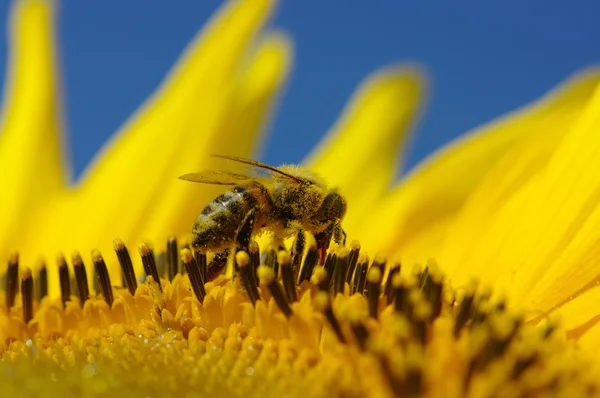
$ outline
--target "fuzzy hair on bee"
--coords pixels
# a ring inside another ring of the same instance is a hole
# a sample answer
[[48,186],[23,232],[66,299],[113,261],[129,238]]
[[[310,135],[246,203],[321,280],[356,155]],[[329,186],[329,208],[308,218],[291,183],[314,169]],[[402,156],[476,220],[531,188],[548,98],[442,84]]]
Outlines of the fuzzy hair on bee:
[[284,165],[276,167],[245,158],[221,155],[214,156],[250,166],[250,172],[242,174],[219,170],[213,170],[182,175],[179,179],[208,184],[229,185],[233,188],[221,194],[205,207],[195,221],[192,228],[192,244],[195,250],[201,252],[229,252],[232,248],[246,249],[252,236],[267,231],[271,232],[274,238],[275,244],[282,244],[284,239],[302,230],[315,234],[324,234],[338,243],[343,243],[346,236],[340,224],[346,212],[347,204],[345,198],[334,189],[329,189],[322,178],[316,174],[298,165]]

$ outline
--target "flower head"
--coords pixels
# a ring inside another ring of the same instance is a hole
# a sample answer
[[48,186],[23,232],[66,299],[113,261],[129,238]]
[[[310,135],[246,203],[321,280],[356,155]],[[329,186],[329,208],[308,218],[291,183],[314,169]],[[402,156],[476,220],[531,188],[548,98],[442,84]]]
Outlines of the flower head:
[[211,152],[251,158],[290,65],[291,43],[283,33],[260,32],[274,4],[269,0],[228,2],[192,44],[161,87],[108,144],[77,183],[71,185],[63,151],[53,33],[53,2],[42,0],[15,0],[12,17],[12,61],[0,135],[0,170],[4,195],[0,195],[0,256],[8,258],[0,312],[0,391],[4,394],[103,396],[107,395],[332,396],[573,396],[598,394],[598,363],[577,348],[596,346],[597,316],[589,304],[597,293],[595,224],[596,182],[594,178],[597,71],[580,75],[530,108],[507,117],[445,148],[390,190],[410,128],[419,111],[424,89],[422,73],[415,67],[389,67],[366,79],[342,117],[304,164],[322,176],[345,196],[350,204],[343,224],[350,241],[331,243],[321,235],[296,231],[285,248],[255,242],[256,235],[238,243],[226,276],[217,273],[225,263],[221,254],[191,250],[187,243],[193,219],[219,192],[219,187],[188,184],[175,178],[181,174],[214,166]]

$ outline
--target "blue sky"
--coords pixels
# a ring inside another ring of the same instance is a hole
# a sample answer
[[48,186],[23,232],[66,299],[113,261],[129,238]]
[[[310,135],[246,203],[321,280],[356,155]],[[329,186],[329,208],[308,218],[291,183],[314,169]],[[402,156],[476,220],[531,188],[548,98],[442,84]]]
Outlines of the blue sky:
[[[533,100],[574,72],[600,61],[600,49],[597,44],[600,33],[600,2],[589,0],[568,3],[556,0],[508,0],[495,2],[465,1],[460,2],[377,0],[371,1],[283,0],[271,25],[289,32],[295,41],[296,52],[294,70],[266,144],[262,160],[275,164],[300,161],[335,120],[347,99],[361,80],[377,68],[397,62],[417,62],[426,67],[431,79],[428,105],[417,129],[417,135],[408,162],[410,166],[446,142],[466,131]],[[90,2],[64,0],[59,6],[59,26],[68,127],[74,170],[79,174],[102,144],[156,87],[187,44],[221,2],[213,0],[181,0],[174,2],[159,0],[102,1]],[[0,74],[5,75],[6,43],[4,39],[0,45]],[[6,21],[9,0],[0,0],[0,21]]]

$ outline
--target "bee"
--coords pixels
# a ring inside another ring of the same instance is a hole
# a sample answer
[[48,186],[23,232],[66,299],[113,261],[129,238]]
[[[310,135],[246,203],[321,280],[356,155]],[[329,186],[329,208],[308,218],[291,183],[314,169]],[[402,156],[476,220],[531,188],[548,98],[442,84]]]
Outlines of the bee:
[[284,165],[276,167],[256,161],[239,157],[220,155],[212,155],[249,166],[252,173],[241,174],[225,171],[208,171],[181,175],[179,179],[206,184],[231,185],[233,188],[217,197],[204,208],[193,224],[192,233],[192,244],[195,251],[204,252],[228,253],[231,248],[247,249],[252,235],[268,231],[272,233],[276,245],[282,245],[284,239],[299,231],[304,230],[316,235],[325,236],[329,239],[333,238],[336,243],[344,242],[346,235],[341,226],[341,222],[346,212],[347,204],[345,198],[334,189],[329,189],[318,175],[297,165]]

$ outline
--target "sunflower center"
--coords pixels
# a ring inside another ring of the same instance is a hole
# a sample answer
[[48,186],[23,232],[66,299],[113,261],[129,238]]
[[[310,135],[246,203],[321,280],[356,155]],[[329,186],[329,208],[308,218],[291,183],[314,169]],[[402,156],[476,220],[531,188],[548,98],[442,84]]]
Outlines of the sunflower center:
[[165,250],[158,255],[144,243],[138,247],[145,275],[137,279],[127,247],[117,239],[114,246],[122,272],[122,287],[113,287],[103,255],[96,251],[91,252],[97,286],[91,292],[83,259],[77,252],[72,258],[73,284],[66,258],[57,257],[61,298],[49,298],[46,265],[34,277],[29,268],[22,268],[20,284],[18,255],[10,256],[5,278],[4,307],[0,313],[0,369],[13,369],[12,373],[0,372],[3,385],[21,386],[19,379],[37,380],[31,386],[69,385],[91,395],[101,395],[124,388],[141,393],[159,391],[167,395],[185,391],[251,396],[437,396],[538,395],[546,392],[571,393],[575,384],[583,393],[598,392],[598,378],[591,377],[586,362],[551,324],[533,326],[508,309],[506,303],[493,301],[489,292],[479,292],[475,285],[458,291],[451,288],[434,262],[408,271],[378,255],[371,262],[356,241],[347,246],[329,247],[326,257],[320,258],[321,249],[299,234],[291,249],[271,249],[260,252],[256,241],[231,256],[233,277],[212,276],[223,268],[223,258],[194,252],[186,245],[179,250],[176,238],[169,238]]

